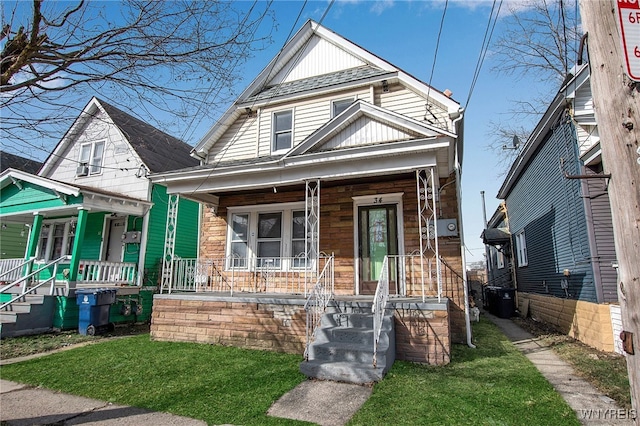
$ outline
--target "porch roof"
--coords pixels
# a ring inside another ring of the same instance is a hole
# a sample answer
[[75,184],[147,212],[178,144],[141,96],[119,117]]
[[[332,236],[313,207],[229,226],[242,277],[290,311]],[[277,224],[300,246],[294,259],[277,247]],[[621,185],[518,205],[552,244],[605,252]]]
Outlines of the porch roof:
[[503,245],[510,242],[511,236],[510,231],[506,228],[489,228],[484,230],[481,236],[485,244],[492,245]]
[[[32,221],[34,215],[39,214],[45,217],[56,217],[77,215],[79,209],[95,212],[108,212],[141,216],[146,213],[153,203],[119,194],[78,185],[71,185],[51,179],[12,169],[8,169],[0,174],[0,188],[4,191],[0,213],[3,221],[12,222],[28,223]],[[10,200],[12,195],[4,190],[13,185],[18,191],[13,196],[19,195],[14,201]],[[26,198],[23,191],[30,190],[30,195]]]

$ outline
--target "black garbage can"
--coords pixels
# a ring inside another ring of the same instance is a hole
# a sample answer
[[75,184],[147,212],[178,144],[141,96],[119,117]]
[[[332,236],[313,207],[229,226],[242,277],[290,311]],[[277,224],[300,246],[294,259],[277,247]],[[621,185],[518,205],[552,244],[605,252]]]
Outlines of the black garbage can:
[[76,290],[76,301],[79,308],[79,317],[78,330],[81,335],[94,335],[109,330],[113,330],[113,325],[109,321],[110,308],[116,299],[116,289],[100,288],[94,289],[80,289]]
[[500,318],[509,318],[513,316],[515,312],[515,289],[511,288],[500,288],[496,290],[495,303],[496,305],[494,314]]

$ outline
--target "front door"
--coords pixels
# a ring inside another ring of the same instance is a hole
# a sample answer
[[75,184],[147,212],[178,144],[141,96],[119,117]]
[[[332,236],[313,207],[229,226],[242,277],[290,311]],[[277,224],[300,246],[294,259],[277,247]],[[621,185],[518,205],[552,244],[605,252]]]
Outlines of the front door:
[[397,209],[395,205],[358,206],[358,236],[360,294],[374,294],[382,269],[385,256],[398,254],[397,222]]
[[123,247],[122,238],[126,228],[126,218],[115,218],[109,220],[109,226],[106,257],[106,261],[115,262],[122,262],[122,253]]

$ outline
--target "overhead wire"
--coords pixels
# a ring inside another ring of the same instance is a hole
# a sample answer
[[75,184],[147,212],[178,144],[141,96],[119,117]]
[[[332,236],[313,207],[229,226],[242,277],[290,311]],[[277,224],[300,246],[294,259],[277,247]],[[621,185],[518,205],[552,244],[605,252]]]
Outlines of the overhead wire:
[[435,47],[434,56],[428,84],[427,94],[426,98],[428,103],[430,94],[431,86],[436,64],[439,47],[442,33],[445,19],[448,6],[448,0],[446,0],[445,3],[441,19]]
[[473,93],[482,68],[483,63],[487,53],[495,26],[497,22],[503,1],[504,0],[500,0],[497,11],[494,13],[496,4],[496,0],[494,0],[483,39],[478,59],[467,98],[464,108],[467,109]]

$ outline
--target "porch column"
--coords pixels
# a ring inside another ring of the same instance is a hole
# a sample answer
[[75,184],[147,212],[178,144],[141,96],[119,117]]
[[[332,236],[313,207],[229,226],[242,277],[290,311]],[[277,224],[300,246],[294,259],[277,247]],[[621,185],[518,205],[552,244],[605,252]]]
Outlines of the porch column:
[[[43,221],[43,215],[39,214],[34,214],[34,218],[29,235],[29,239],[27,248],[26,252],[25,261],[35,257],[37,249],[38,243]],[[24,275],[27,275],[32,272],[33,264],[30,264],[25,267]]]
[[[417,195],[418,203],[419,235],[420,240],[421,268],[423,291],[423,300],[425,299],[424,282],[424,260],[428,258],[429,283],[433,280],[431,264],[435,259],[436,269],[436,277],[438,285],[438,296],[439,302],[441,295],[441,271],[438,245],[437,224],[436,204],[437,198],[437,186],[435,180],[434,168],[427,170],[416,170]],[[433,253],[433,260],[430,253]]]
[[82,248],[88,215],[88,210],[83,209],[79,209],[75,233],[75,237],[72,249],[70,265],[69,283],[70,287],[75,288],[81,255],[81,248]]
[[177,228],[178,210],[180,197],[179,194],[167,194],[168,200],[167,202],[168,206],[164,248],[162,262],[162,271],[160,293],[164,293],[165,288],[170,294],[172,290],[173,276],[175,241]]
[[[313,181],[305,181],[305,217],[306,221],[305,232],[305,247],[306,259],[316,266],[316,277],[319,272],[319,253],[320,211],[320,179]],[[312,278],[307,273],[307,269],[305,269],[305,296],[309,290],[309,285]]]

